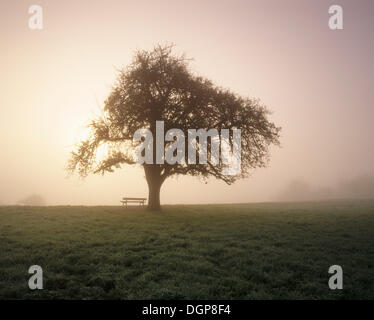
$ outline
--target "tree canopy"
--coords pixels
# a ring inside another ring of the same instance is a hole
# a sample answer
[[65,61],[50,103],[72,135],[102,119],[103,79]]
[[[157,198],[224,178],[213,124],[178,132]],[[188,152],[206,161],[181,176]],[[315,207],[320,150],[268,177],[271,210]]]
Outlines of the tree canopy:
[[[187,134],[187,130],[192,128],[209,130],[213,128],[219,130],[236,128],[241,130],[241,172],[236,175],[226,175],[223,171],[225,167],[220,158],[218,163],[212,163],[209,152],[212,140],[208,140],[208,160],[206,164],[190,164],[186,163],[167,164],[142,164],[149,189],[148,208],[156,210],[160,208],[160,189],[163,182],[169,177],[177,175],[190,175],[205,178],[212,176],[229,184],[247,176],[252,169],[266,166],[269,158],[269,145],[279,143],[280,128],[268,119],[270,112],[259,100],[240,96],[232,91],[216,86],[209,80],[192,72],[189,68],[189,59],[182,55],[173,54],[173,46],[158,46],[150,51],[137,51],[131,64],[126,68],[119,70],[117,80],[104,104],[102,115],[89,123],[90,136],[78,144],[76,150],[72,152],[68,167],[69,172],[77,171],[82,178],[91,173],[101,173],[112,172],[124,165],[136,164],[132,153],[137,144],[133,140],[134,134],[138,129],[145,128],[156,134],[156,121],[164,121],[165,131],[174,128],[178,128]],[[101,148],[105,148],[107,156],[99,158],[97,151]],[[173,142],[166,142],[164,147],[166,148]],[[197,139],[197,148],[201,147]]]

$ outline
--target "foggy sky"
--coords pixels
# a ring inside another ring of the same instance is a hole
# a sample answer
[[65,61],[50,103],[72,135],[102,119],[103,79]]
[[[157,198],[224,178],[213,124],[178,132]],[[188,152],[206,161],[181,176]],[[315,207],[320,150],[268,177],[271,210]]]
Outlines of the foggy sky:
[[[300,181],[311,190],[336,190],[346,181],[358,181],[374,175],[373,127],[374,69],[372,58],[374,54],[374,1],[289,0],[197,1],[123,1],[21,1],[1,0],[0,5],[0,147],[0,204],[13,204],[31,194],[41,194],[48,204],[118,204],[122,196],[148,196],[147,186],[142,169],[127,167],[106,176],[91,176],[81,182],[77,177],[67,178],[64,169],[74,144],[82,134],[84,126],[93,116],[98,115],[116,77],[116,69],[128,65],[136,49],[151,49],[156,43],[175,43],[178,51],[192,58],[191,68],[221,86],[229,88],[245,96],[258,98],[273,111],[270,119],[282,127],[281,148],[272,148],[269,168],[255,170],[250,178],[229,186],[212,178],[207,185],[192,177],[182,177],[167,180],[162,187],[161,203],[205,203],[271,201],[285,195],[294,181]],[[34,32],[28,28],[28,6],[38,3],[44,9],[44,30]],[[331,31],[328,27],[328,7],[333,4],[342,5],[344,12],[344,30]]]

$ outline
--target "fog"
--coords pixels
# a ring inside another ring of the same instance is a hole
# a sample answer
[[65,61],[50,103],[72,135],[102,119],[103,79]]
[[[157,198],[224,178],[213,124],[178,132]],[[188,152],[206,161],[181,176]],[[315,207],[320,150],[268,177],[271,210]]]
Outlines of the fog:
[[374,176],[367,176],[363,175],[349,180],[343,180],[336,184],[332,187],[326,186],[313,187],[306,182],[301,180],[296,180],[292,181],[278,195],[278,200],[283,201],[304,201],[323,200],[346,199],[359,199],[363,200],[368,199],[374,199]]
[[[192,70],[244,96],[259,98],[272,112],[270,119],[282,127],[281,146],[272,148],[268,167],[253,171],[249,178],[229,186],[212,178],[206,184],[193,177],[182,177],[166,180],[161,191],[161,203],[209,203],[313,200],[343,198],[373,198],[374,182],[373,120],[374,46],[374,1],[289,0],[224,1],[88,1],[38,1],[44,10],[44,30],[30,30],[28,26],[30,1],[3,0],[0,4],[0,53],[0,147],[0,204],[17,204],[31,196],[37,196],[47,205],[118,205],[122,196],[148,196],[147,185],[141,168],[126,167],[104,176],[91,176],[83,181],[77,177],[68,177],[64,169],[75,144],[84,134],[84,127],[100,110],[116,77],[116,69],[128,65],[136,49],[151,49],[156,43],[175,43],[178,52],[184,52],[190,57]],[[344,30],[330,30],[328,26],[330,4],[340,4],[344,11]]]

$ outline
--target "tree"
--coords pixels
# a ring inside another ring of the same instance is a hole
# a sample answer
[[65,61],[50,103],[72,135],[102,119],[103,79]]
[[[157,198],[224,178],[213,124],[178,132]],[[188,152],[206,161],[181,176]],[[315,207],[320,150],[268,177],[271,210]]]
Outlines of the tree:
[[18,201],[18,204],[28,206],[44,206],[46,203],[44,199],[41,195],[37,194],[32,194],[23,199]]
[[[77,171],[82,178],[91,173],[100,173],[111,172],[125,164],[131,165],[136,164],[131,152],[137,144],[132,140],[137,129],[146,128],[156,137],[156,121],[164,121],[165,131],[175,127],[185,133],[192,128],[208,130],[214,128],[218,130],[237,128],[241,129],[241,173],[234,176],[224,174],[225,166],[220,158],[218,164],[212,162],[210,156],[210,147],[213,139],[208,139],[208,160],[206,164],[190,164],[186,163],[142,164],[149,190],[148,209],[160,210],[160,190],[163,183],[167,178],[177,175],[191,175],[206,179],[211,176],[230,184],[241,178],[246,177],[251,169],[265,166],[268,161],[269,149],[270,144],[279,144],[280,129],[268,120],[269,110],[256,99],[244,98],[228,90],[215,86],[210,80],[194,74],[188,67],[189,60],[182,56],[174,54],[172,46],[159,46],[150,51],[137,51],[131,64],[126,68],[120,70],[117,80],[104,104],[102,116],[89,122],[90,136],[79,143],[76,150],[72,152],[67,169],[72,173]],[[99,159],[97,150],[107,149],[106,157]],[[153,154],[155,159],[156,140],[153,139]],[[196,142],[196,149],[201,148],[200,137]],[[173,142],[165,142],[166,149]],[[232,141],[232,133],[229,140]]]

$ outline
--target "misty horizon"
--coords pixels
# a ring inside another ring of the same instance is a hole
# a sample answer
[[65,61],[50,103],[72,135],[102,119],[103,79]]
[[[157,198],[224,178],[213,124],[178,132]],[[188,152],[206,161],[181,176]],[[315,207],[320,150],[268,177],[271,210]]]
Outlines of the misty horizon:
[[0,205],[16,204],[32,195],[39,195],[47,205],[118,205],[122,196],[147,196],[147,185],[141,168],[126,167],[104,176],[90,176],[83,180],[76,176],[67,178],[65,167],[75,143],[85,134],[85,125],[99,113],[114,81],[117,69],[127,66],[136,50],[150,49],[157,43],[175,43],[177,51],[192,59],[190,64],[193,71],[245,97],[257,98],[273,112],[269,118],[282,128],[280,148],[271,147],[269,167],[254,170],[249,178],[229,186],[211,177],[206,184],[193,177],[178,177],[166,181],[161,190],[161,204],[234,203],[374,198],[373,102],[374,93],[371,87],[374,82],[374,41],[372,35],[374,2],[362,1],[358,7],[349,1],[334,1],[344,8],[344,30],[333,31],[328,28],[328,4],[324,1],[288,0],[281,3],[266,1],[238,1],[234,6],[228,1],[187,2],[163,1],[156,3],[111,0],[104,5],[98,1],[65,2],[38,1],[44,9],[45,21],[43,30],[33,31],[28,28],[28,1],[1,2],[0,12],[8,12],[0,21],[0,33],[2,41],[0,111],[1,178]]

